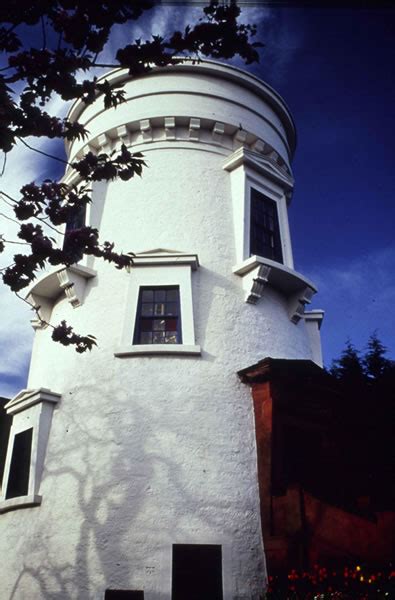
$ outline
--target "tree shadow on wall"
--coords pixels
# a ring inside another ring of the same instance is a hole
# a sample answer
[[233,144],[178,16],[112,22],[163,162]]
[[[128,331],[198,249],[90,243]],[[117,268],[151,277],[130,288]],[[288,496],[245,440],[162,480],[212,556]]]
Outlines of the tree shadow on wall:
[[[160,409],[147,401],[146,391],[140,395],[117,389],[111,378],[89,385],[76,386],[73,392],[63,398],[58,410],[54,414],[41,490],[44,499],[41,507],[28,509],[35,524],[32,535],[24,540],[19,573],[8,596],[9,600],[41,599],[46,600],[103,599],[105,589],[150,589],[149,599],[170,599],[170,595],[159,589],[163,576],[160,572],[160,553],[171,553],[172,533],[179,539],[190,536],[189,514],[196,515],[194,526],[215,531],[223,531],[223,518],[219,515],[228,507],[228,500],[219,496],[203,497],[198,485],[189,485],[181,446],[183,441],[180,435],[185,414],[164,421]],[[191,451],[201,448],[201,431],[197,431],[195,440],[188,439],[187,447]],[[161,494],[171,489],[170,498],[177,498],[177,507],[168,506]],[[202,454],[202,472],[211,468]],[[168,586],[170,590],[170,572],[166,572]]]

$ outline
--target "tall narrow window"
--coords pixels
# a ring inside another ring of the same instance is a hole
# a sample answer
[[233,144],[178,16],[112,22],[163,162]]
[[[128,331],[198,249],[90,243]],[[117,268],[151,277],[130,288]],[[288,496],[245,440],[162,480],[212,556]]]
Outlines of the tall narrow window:
[[179,286],[175,287],[141,287],[140,291],[135,331],[134,340],[134,344],[182,344],[179,293]]
[[178,544],[173,546],[172,583],[172,600],[223,600],[222,571],[222,550],[220,545],[190,545]]
[[3,398],[0,398],[0,488],[1,490],[3,477],[8,443],[11,425],[12,417],[5,412],[4,405],[9,401]]
[[6,499],[27,495],[28,494],[29,476],[31,457],[32,437],[33,429],[31,428],[15,435],[14,440],[9,476],[6,495]]
[[280,234],[277,207],[276,202],[266,197],[256,189],[251,188],[251,212],[250,235],[250,255],[256,255],[268,258],[282,263],[283,259]]
[[[73,233],[85,226],[86,214],[86,205],[82,205],[79,209],[67,222],[64,236],[63,251],[69,253],[73,253],[73,245],[74,238]],[[82,258],[82,254],[80,257],[74,258],[76,262]]]

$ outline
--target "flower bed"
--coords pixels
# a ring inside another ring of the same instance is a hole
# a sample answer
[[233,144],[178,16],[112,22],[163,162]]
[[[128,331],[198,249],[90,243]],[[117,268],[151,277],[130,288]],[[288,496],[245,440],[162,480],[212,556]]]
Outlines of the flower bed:
[[287,574],[269,576],[269,584],[264,600],[379,600],[395,600],[395,571],[390,567],[374,570],[360,565],[350,566],[326,567],[322,565],[315,564],[312,569],[305,571],[300,571],[293,569]]

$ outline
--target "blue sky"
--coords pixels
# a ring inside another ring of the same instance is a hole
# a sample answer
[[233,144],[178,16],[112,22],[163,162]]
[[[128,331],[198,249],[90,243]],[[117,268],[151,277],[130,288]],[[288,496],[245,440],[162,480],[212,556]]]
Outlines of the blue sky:
[[[258,24],[258,38],[265,43],[260,63],[246,68],[273,86],[285,99],[294,117],[298,133],[298,145],[293,165],[296,187],[290,210],[290,220],[296,269],[318,284],[319,291],[311,307],[325,309],[326,315],[321,332],[325,364],[329,366],[332,359],[340,354],[348,337],[362,351],[370,335],[375,329],[388,349],[388,356],[395,359],[395,295],[394,182],[395,84],[394,49],[395,9],[290,8],[256,3],[243,9],[243,20]],[[25,386],[32,339],[28,309],[2,289],[0,296],[0,395],[11,396]],[[1,185],[14,194],[24,182],[55,174],[48,172],[48,161],[17,148],[9,159]],[[200,8],[184,6],[161,6],[150,12],[133,32],[133,39],[183,26],[200,15]],[[130,32],[124,28],[117,30],[107,51],[110,56],[116,44],[128,43]],[[49,108],[55,113],[66,110],[55,98]],[[237,59],[234,64],[244,66]]]
[[259,64],[251,70],[278,90],[289,106],[296,122],[298,134],[298,145],[293,165],[296,186],[290,213],[290,219],[296,268],[310,277],[318,284],[319,291],[312,305],[325,309],[326,315],[322,330],[324,359],[327,366],[341,351],[348,336],[358,348],[363,350],[370,334],[377,329],[379,336],[388,348],[390,357],[395,358],[395,281],[394,190],[395,76],[394,57],[395,10],[373,9],[284,8],[270,10],[270,15],[260,26],[259,35],[266,44]]

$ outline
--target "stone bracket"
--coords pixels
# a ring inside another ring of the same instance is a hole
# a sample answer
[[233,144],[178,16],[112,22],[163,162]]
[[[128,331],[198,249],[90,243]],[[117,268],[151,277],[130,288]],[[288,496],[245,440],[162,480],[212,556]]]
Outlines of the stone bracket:
[[141,135],[143,140],[149,142],[153,140],[153,135],[150,120],[148,119],[144,119],[139,121]]
[[233,267],[233,273],[242,278],[242,283],[243,287],[246,291],[246,297],[245,301],[250,304],[257,304],[262,297],[266,287],[269,286],[282,294],[287,301],[289,318],[296,325],[304,315],[304,311],[305,305],[310,303],[313,296],[317,290],[312,282],[299,273],[288,267],[282,264],[267,258],[258,256],[251,256],[242,263]]
[[260,265],[257,270],[253,272],[255,276],[253,274],[251,286],[247,293],[246,298],[246,302],[252,304],[256,304],[260,299],[263,295],[264,290],[268,283],[270,274],[271,268],[266,265]]
[[288,300],[289,314],[290,320],[296,325],[304,315],[305,305],[310,303],[315,291],[311,288],[307,286],[295,294]]
[[201,122],[199,118],[192,118],[190,119],[189,130],[189,139],[193,141],[199,141],[200,136],[200,132]]
[[[48,322],[51,316],[52,308],[58,298],[63,292],[73,308],[81,306],[84,300],[87,280],[96,276],[96,271],[78,264],[67,267],[58,267],[42,277],[30,287],[26,296],[26,300],[32,305],[33,309],[39,310],[41,319]],[[33,329],[40,329],[46,327],[46,323],[44,323],[37,316],[31,320]]]
[[176,130],[175,117],[167,117],[164,119],[165,135],[167,140],[175,140],[176,138]]

